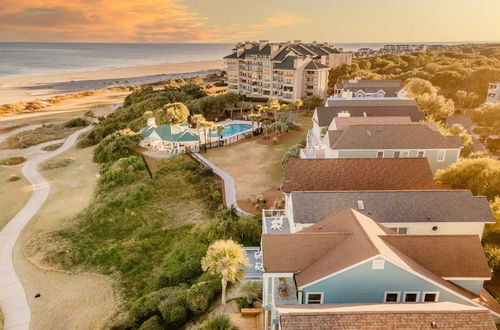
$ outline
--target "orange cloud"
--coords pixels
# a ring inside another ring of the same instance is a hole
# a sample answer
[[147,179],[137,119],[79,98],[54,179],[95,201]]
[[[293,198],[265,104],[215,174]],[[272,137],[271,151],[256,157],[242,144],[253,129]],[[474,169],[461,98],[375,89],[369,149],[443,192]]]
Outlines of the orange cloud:
[[79,41],[112,42],[176,42],[199,41],[214,41],[224,39],[224,34],[215,29],[206,26],[207,18],[189,10],[177,0],[120,0],[116,1],[96,0],[2,0],[0,7],[0,28],[2,41]]
[[296,25],[300,24],[304,24],[309,22],[309,20],[290,13],[284,12],[278,12],[274,15],[266,18],[263,23],[259,24],[254,24],[252,27],[257,30],[264,30],[275,27],[283,27]]

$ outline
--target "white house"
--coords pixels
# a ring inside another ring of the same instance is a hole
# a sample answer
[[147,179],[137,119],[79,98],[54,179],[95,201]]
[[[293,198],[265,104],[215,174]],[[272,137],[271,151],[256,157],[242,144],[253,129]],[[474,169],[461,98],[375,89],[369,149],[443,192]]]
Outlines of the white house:
[[138,144],[142,147],[157,151],[165,151],[171,153],[183,153],[187,151],[197,152],[199,149],[199,138],[196,134],[189,132],[187,125],[175,125],[165,124],[158,126],[156,126],[154,118],[150,118],[148,121],[148,126],[141,130],[141,135],[145,138]]

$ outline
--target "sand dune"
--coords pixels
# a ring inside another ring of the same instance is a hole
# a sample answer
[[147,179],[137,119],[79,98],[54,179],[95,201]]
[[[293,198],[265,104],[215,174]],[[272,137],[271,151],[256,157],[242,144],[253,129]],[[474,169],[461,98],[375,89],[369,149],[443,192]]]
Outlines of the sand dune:
[[187,77],[206,74],[208,71],[222,69],[223,65],[222,60],[206,61],[164,64],[142,66],[81,71],[39,75],[0,77],[0,104],[8,104],[23,101],[43,100],[56,95],[78,92],[88,90],[98,90],[105,89],[110,86],[122,86],[144,84],[182,76]]

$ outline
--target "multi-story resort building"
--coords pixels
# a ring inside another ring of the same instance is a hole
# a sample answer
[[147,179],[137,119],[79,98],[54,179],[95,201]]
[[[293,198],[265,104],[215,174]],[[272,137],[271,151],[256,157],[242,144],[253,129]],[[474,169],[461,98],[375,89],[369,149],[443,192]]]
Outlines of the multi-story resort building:
[[488,91],[486,101],[488,103],[500,103],[500,82],[495,82],[497,83],[490,83],[488,87]]
[[335,84],[333,98],[339,97],[344,98],[358,98],[375,97],[380,98],[387,97],[396,98],[394,97],[407,98],[407,93],[402,84],[401,80],[366,80],[356,76],[354,79],[344,80]]
[[283,101],[291,102],[301,98],[314,95],[325,98],[327,94],[328,70],[345,63],[351,64],[352,58],[352,53],[345,53],[333,47],[328,43],[303,43],[299,41],[280,43],[270,43],[267,39],[256,42],[237,43],[233,53],[224,58],[227,70],[228,91],[250,97],[273,97]]

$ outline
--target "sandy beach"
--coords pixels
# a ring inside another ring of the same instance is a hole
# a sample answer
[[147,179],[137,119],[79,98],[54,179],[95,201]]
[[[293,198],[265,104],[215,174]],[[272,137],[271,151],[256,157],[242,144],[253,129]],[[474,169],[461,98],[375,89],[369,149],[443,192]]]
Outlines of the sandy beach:
[[9,104],[21,101],[26,101],[43,100],[57,95],[90,90],[102,90],[112,86],[125,86],[151,83],[172,78],[181,77],[187,77],[206,74],[213,70],[219,70],[223,68],[223,64],[222,60],[162,64],[119,68],[82,71],[37,75],[0,77],[0,104]]

